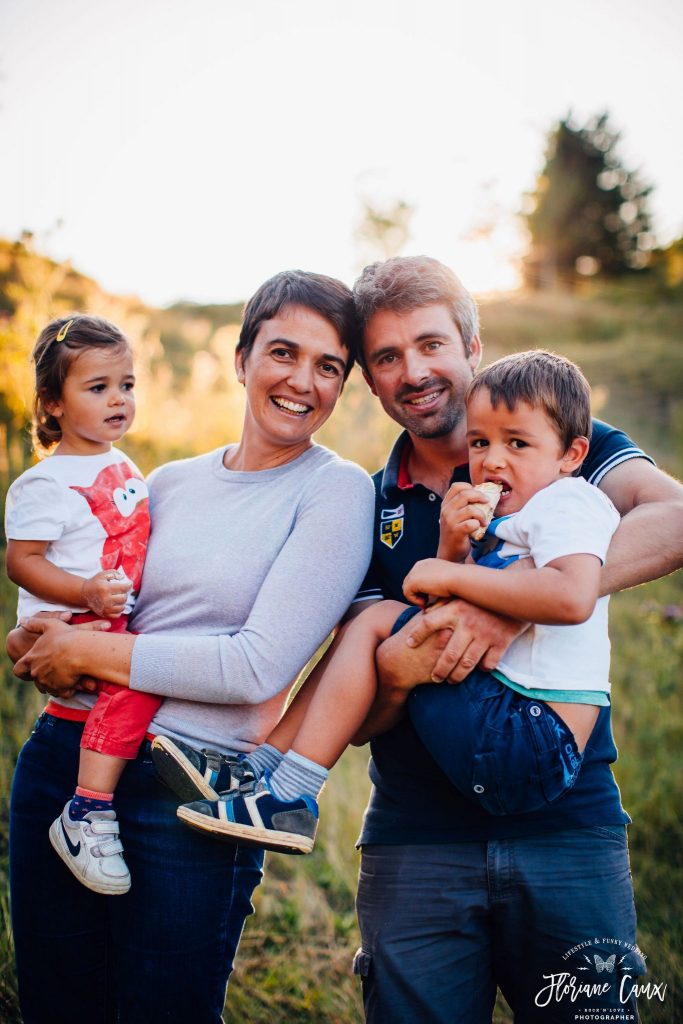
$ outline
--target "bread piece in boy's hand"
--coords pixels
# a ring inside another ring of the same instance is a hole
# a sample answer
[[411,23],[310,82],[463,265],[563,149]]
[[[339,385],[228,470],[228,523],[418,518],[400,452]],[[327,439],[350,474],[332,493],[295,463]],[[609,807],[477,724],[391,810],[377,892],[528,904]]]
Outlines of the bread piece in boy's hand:
[[481,527],[472,534],[472,539],[478,541],[482,539],[486,531],[486,528],[491,521],[502,491],[502,485],[498,483],[488,481],[483,483],[474,485],[476,490],[485,496],[486,502],[479,503],[486,517],[486,525]]

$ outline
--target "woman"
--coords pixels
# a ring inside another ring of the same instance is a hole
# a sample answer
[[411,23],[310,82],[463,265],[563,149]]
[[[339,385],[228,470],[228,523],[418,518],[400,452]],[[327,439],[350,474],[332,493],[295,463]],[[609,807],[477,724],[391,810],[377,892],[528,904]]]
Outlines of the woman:
[[266,283],[248,303],[236,353],[237,376],[247,391],[242,441],[206,455],[161,467],[150,478],[151,537],[140,597],[132,624],[139,636],[77,631],[52,619],[17,668],[40,678],[53,697],[21,753],[14,781],[11,814],[11,888],[20,995],[25,1024],[56,1024],[85,1015],[87,1021],[218,1023],[236,947],[261,874],[262,852],[216,843],[179,825],[175,800],[154,775],[148,744],[126,769],[116,796],[121,835],[132,877],[131,892],[113,899],[94,894],[75,881],[48,845],[47,828],[66,802],[76,769],[79,738],[90,695],[73,691],[79,675],[93,675],[165,697],[151,729],[190,744],[233,753],[250,750],[265,738],[282,711],[289,684],[345,611],[362,579],[370,557],[373,488],[365,472],[312,442],[312,435],[330,416],[352,364],[356,331],[351,294],[345,286],[329,278],[297,271],[280,274]]

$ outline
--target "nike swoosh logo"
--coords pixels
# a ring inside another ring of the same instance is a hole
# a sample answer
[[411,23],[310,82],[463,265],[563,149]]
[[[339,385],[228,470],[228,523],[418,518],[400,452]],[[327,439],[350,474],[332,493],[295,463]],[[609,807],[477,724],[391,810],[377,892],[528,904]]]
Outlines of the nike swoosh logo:
[[61,826],[63,835],[69,850],[72,856],[76,857],[79,853],[81,848],[81,842],[79,841],[76,845],[72,843],[64,826],[63,821],[60,821]]

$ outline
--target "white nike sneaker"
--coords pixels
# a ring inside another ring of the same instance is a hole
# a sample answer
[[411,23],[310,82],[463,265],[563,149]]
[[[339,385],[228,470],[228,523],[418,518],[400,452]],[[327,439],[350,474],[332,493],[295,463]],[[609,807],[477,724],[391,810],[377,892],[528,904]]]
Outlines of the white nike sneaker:
[[78,880],[88,888],[96,892],[109,895],[123,894],[130,889],[131,881],[130,874],[122,854],[123,847],[119,838],[119,825],[114,811],[91,811],[81,820],[71,820],[69,813],[69,800],[62,813],[51,825],[49,835],[52,846]]

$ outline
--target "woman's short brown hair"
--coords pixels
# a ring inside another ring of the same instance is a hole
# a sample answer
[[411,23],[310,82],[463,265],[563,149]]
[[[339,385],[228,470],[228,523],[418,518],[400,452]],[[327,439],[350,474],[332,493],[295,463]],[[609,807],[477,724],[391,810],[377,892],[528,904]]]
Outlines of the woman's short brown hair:
[[280,272],[265,282],[249,300],[245,306],[242,325],[236,350],[246,359],[251,351],[260,327],[266,321],[275,318],[285,308],[298,305],[318,313],[336,329],[342,344],[348,351],[349,355],[344,374],[344,381],[348,377],[358,352],[358,326],[353,297],[350,289],[339,280],[319,274],[298,270]]

